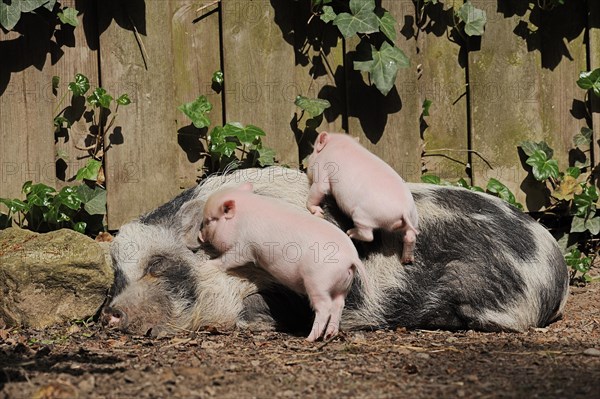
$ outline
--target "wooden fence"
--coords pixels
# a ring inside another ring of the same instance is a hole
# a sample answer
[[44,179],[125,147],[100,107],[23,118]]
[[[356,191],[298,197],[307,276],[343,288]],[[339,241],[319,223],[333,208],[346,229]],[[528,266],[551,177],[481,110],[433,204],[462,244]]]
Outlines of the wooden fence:
[[[316,32],[308,25],[310,1],[245,0],[197,1],[179,0],[73,1],[80,13],[81,26],[49,37],[48,28],[31,22],[26,35],[0,33],[0,197],[18,197],[22,182],[32,180],[59,186],[66,184],[86,161],[75,145],[86,135],[85,126],[75,126],[68,138],[54,136],[52,123],[63,89],[53,96],[51,80],[55,74],[67,83],[78,71],[116,95],[127,91],[134,103],[120,112],[113,135],[114,146],[106,153],[105,166],[109,227],[113,229],[195,184],[201,165],[201,147],[189,120],[175,107],[204,93],[215,107],[210,114],[213,125],[234,121],[257,125],[267,132],[266,144],[275,149],[282,164],[298,165],[306,149],[294,126],[296,95],[327,98],[332,104],[320,129],[349,132],[392,165],[408,181],[418,181],[424,170],[452,181],[471,173],[473,184],[484,184],[492,176],[510,186],[522,202],[533,186],[516,147],[521,140],[546,140],[553,147],[561,169],[568,165],[573,136],[582,126],[600,127],[598,102],[592,104],[592,115],[585,115],[585,92],[574,83],[581,71],[600,67],[600,1],[573,0],[551,12],[529,11],[525,0],[473,0],[474,5],[487,11],[486,31],[481,40],[470,40],[468,49],[449,39],[449,26],[440,7],[431,7],[426,23],[417,28],[414,3],[410,0],[381,0],[382,5],[394,15],[399,23],[397,45],[411,58],[411,67],[399,70],[395,88],[385,98],[365,83],[366,79],[350,68],[353,43],[344,42],[334,29]],[[211,89],[211,76],[216,69],[225,71],[225,89],[219,94]],[[424,127],[420,120],[421,104],[425,98],[434,101]],[[57,173],[56,156],[58,149],[69,155],[70,162]],[[532,211],[542,206],[538,197],[528,195],[526,204]],[[309,44],[317,34],[325,39],[322,53]]]

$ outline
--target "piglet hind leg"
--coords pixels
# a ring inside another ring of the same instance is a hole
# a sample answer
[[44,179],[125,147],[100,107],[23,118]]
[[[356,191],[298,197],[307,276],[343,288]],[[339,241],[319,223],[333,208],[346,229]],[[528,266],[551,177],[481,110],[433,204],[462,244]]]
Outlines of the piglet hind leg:
[[369,242],[373,241],[373,229],[365,226],[355,225],[355,227],[347,231],[347,235],[351,238],[361,241]]
[[406,223],[402,223],[402,227],[397,230],[404,230],[403,243],[403,249],[401,262],[404,264],[410,264],[414,262],[414,250],[416,243],[416,238],[417,234],[415,229],[410,224]]
[[329,312],[324,312],[318,309],[315,309],[315,319],[310,333],[306,339],[306,341],[310,342],[314,342],[318,340],[322,336],[328,325],[330,321],[330,316]]
[[339,332],[339,327],[341,320],[341,318],[345,303],[345,299],[344,295],[339,295],[333,299],[332,307],[331,312],[331,316],[324,336],[324,340],[328,340],[336,336]]

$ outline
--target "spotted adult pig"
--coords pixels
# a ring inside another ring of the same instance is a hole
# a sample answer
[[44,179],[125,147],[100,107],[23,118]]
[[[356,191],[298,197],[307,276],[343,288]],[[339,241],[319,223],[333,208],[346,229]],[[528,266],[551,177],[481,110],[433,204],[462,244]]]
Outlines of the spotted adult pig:
[[[404,327],[426,329],[473,329],[483,331],[524,331],[531,327],[543,327],[560,317],[568,295],[568,277],[566,264],[557,244],[547,230],[527,215],[495,197],[461,188],[421,184],[408,184],[418,210],[420,235],[415,247],[413,264],[400,267],[402,250],[397,233],[377,231],[372,242],[359,243],[359,254],[368,273],[372,295],[365,295],[363,286],[355,281],[347,296],[340,327],[346,330]],[[213,176],[158,208],[123,226],[111,245],[115,281],[101,319],[110,325],[135,334],[160,334],[217,325],[225,328],[274,329],[306,334],[310,329],[314,316],[307,298],[283,286],[259,268],[239,268],[236,274],[226,273],[207,262],[213,255],[197,241],[201,223],[190,223],[199,201],[204,202],[213,191],[251,181],[257,194],[279,198],[308,213],[305,205],[308,194],[307,176],[296,169],[273,168],[240,170],[224,176]],[[327,197],[322,205],[325,219],[345,230],[353,224]]]

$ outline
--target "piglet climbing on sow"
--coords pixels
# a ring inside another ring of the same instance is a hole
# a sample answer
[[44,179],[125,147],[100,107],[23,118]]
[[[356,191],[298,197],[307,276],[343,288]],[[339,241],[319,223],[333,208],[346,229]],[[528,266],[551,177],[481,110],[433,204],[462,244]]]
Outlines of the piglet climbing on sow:
[[390,232],[401,231],[403,235],[402,263],[413,263],[418,224],[418,216],[412,195],[403,179],[386,163],[359,144],[357,140],[345,134],[322,132],[316,139],[313,152],[308,159],[307,174],[311,185],[306,207],[314,214],[323,217],[323,211],[320,205],[325,195],[331,194],[342,211],[352,218],[355,227],[347,231],[348,236],[355,239],[369,242],[373,241],[373,229],[383,229]]
[[202,224],[199,236],[200,240],[209,242],[221,255],[210,262],[223,271],[253,263],[262,267],[278,281],[299,294],[307,294],[315,313],[314,323],[307,340],[314,341],[321,337],[328,339],[337,335],[346,297],[352,285],[355,271],[364,279],[366,274],[357,252],[350,239],[334,225],[327,221],[316,218],[283,201],[252,193],[252,183],[246,183],[236,188],[227,188],[213,193],[208,199],[204,207]]

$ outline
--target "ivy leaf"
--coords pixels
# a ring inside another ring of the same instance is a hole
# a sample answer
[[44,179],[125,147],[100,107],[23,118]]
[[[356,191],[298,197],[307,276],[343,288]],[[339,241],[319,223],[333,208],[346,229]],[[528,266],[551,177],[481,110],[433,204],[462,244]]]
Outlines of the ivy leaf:
[[581,175],[581,171],[579,168],[575,167],[569,167],[565,172],[566,175],[572,177],[576,179]]
[[22,13],[29,12],[33,11],[48,2],[48,0],[22,0],[20,1],[12,1],[13,5],[15,3],[20,3],[20,9]]
[[212,76],[212,83],[222,86],[224,82],[224,75],[222,71],[218,70],[219,71],[215,71]]
[[75,75],[75,81],[69,83],[68,88],[73,94],[73,96],[81,96],[87,93],[90,87],[89,79],[84,75],[79,73]]
[[28,204],[30,204],[42,207],[47,207],[51,205],[51,197],[49,194],[55,193],[57,191],[55,189],[44,184],[40,183],[34,185],[28,182],[24,186],[24,192],[26,192],[26,200]]
[[127,94],[123,94],[115,100],[120,105],[129,105],[131,102]]
[[67,127],[71,127],[71,121],[69,121],[66,117],[58,115],[60,116],[55,117],[54,120],[54,126],[61,129],[66,122]]
[[204,95],[202,95],[195,100],[191,102],[183,104],[177,108],[191,119],[193,124],[196,128],[201,129],[210,126],[210,120],[206,114],[212,110],[212,105]]
[[99,171],[102,165],[100,161],[94,159],[90,159],[85,166],[78,170],[76,177],[77,180],[84,180],[97,181]]
[[210,143],[209,150],[212,154],[216,154],[220,157],[224,156],[227,157],[231,157],[235,151],[237,147],[237,143],[232,141],[227,140],[228,136],[224,132],[224,127],[216,126],[212,130],[208,136],[208,139]]
[[585,90],[592,89],[595,95],[600,97],[600,68],[595,69],[595,70],[587,72],[581,72],[577,81],[577,85],[581,88]]
[[97,186],[93,188],[90,187],[86,184],[82,184],[77,187],[77,191],[84,204],[84,208],[87,213],[91,215],[102,215],[106,214],[106,202],[107,194],[106,190],[102,188]]
[[582,217],[587,217],[591,212],[595,213],[596,207],[596,202],[599,196],[595,186],[591,185],[585,187],[580,194],[575,194],[573,203],[576,208],[576,215]]
[[79,25],[79,21],[77,17],[78,13],[78,10],[74,8],[68,7],[67,7],[57,14],[62,24],[68,24],[74,27],[78,26]]
[[354,61],[354,69],[369,72],[377,89],[384,95],[387,95],[395,83],[398,70],[400,67],[404,68],[409,66],[410,62],[407,56],[398,48],[391,45],[385,41],[378,50],[371,44],[372,60],[366,61]]
[[592,259],[590,257],[584,256],[582,258],[582,254],[580,250],[576,248],[572,248],[564,257],[566,262],[568,266],[575,270],[585,274],[589,271],[591,267],[591,263]]
[[256,149],[259,155],[258,162],[261,167],[264,167],[274,165],[275,161],[275,153],[274,149],[261,147]]
[[522,210],[523,208],[522,204],[517,203],[514,195],[509,188],[502,183],[496,179],[490,178],[486,187],[487,191],[494,194],[508,203]]
[[349,6],[352,14],[346,13],[341,13],[337,15],[333,21],[333,24],[336,25],[344,37],[347,38],[359,33],[373,33],[379,31],[379,20],[377,16],[374,12],[375,8],[375,0],[350,0]]
[[332,7],[330,6],[323,6],[322,11],[323,9],[323,13],[320,15],[320,19],[326,23],[333,21],[336,17],[337,16]]
[[322,114],[325,110],[331,106],[330,102],[328,100],[316,98],[314,99],[298,95],[295,100],[294,104],[303,110],[308,112],[312,118],[314,118]]
[[60,77],[58,76],[53,76],[52,79],[52,90],[54,95],[56,95],[57,90],[60,82]]
[[16,199],[11,200],[6,198],[0,198],[0,203],[1,203],[7,206],[9,210],[9,214],[13,214],[17,212],[25,212],[29,210],[29,206],[27,204],[20,200]]
[[427,116],[431,115],[429,113],[430,106],[432,105],[432,101],[428,99],[423,100],[422,109],[423,116]]
[[86,226],[87,228],[87,223],[86,223],[82,221],[81,222],[73,223],[72,227],[73,229],[74,230],[82,234],[85,234]]
[[482,36],[484,32],[485,25],[487,20],[485,11],[474,7],[470,0],[468,0],[460,7],[456,15],[461,21],[465,23],[464,32],[469,36]]
[[[560,183],[559,187],[552,193],[552,196],[559,200],[572,200],[575,194],[580,194],[583,190],[581,186],[577,181],[575,176],[568,174],[563,177]],[[578,172],[581,172],[576,168],[569,168],[574,169]]]
[[232,122],[226,124],[223,128],[222,133],[225,137],[225,139],[228,137],[234,137],[238,139],[241,144],[248,146],[255,144],[259,138],[265,136],[265,132],[261,129],[253,125],[248,125],[245,127],[238,122]]
[[92,95],[88,96],[87,101],[90,105],[95,106],[99,106],[108,109],[113,99],[113,97],[108,94],[104,88],[98,87],[93,91]]
[[580,216],[574,216],[572,221],[571,228],[570,232],[574,233],[581,232],[589,231],[593,235],[598,235],[600,232],[600,217],[596,216],[588,218],[578,217]]
[[421,176],[421,181],[424,183],[439,185],[441,184],[441,178],[438,176],[434,175],[430,175],[426,174]]
[[50,11],[53,11],[53,9],[55,5],[57,0],[51,0],[44,4],[44,8],[45,8]]
[[542,150],[547,156],[550,160],[553,156],[553,150],[544,140],[538,143],[530,141],[524,141],[518,144],[527,156],[531,156],[538,150]]
[[395,27],[396,23],[397,23],[395,19],[388,11],[384,11],[383,16],[380,18],[378,15],[379,27],[380,30],[390,41],[395,42],[397,35],[396,29]]
[[525,161],[528,165],[532,166],[532,172],[536,180],[540,181],[544,181],[551,177],[555,179],[558,178],[559,171],[558,170],[558,164],[556,160],[548,159],[546,153],[542,150],[537,150]]
[[593,130],[587,127],[582,127],[579,133],[575,134],[573,138],[573,143],[576,147],[590,144],[592,139]]
[[64,205],[69,208],[75,210],[79,210],[81,206],[82,201],[79,195],[78,195],[76,187],[71,186],[67,186],[62,188],[58,194],[54,198],[54,203],[57,204]]

